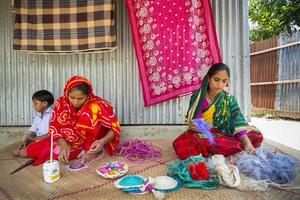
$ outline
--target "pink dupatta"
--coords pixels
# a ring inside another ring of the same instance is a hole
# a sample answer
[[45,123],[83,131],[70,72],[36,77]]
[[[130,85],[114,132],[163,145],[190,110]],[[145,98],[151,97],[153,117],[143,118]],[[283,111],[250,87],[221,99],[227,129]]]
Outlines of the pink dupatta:
[[145,106],[147,106],[165,101],[170,99],[189,94],[199,88],[203,78],[211,65],[221,61],[221,57],[217,40],[210,2],[210,0],[126,0],[131,26],[137,59],[138,60],[140,79],[141,79]]

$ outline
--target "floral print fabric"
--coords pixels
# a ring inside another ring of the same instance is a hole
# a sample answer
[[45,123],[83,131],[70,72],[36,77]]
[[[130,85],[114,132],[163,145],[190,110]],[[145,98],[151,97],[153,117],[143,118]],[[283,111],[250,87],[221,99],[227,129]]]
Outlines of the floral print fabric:
[[142,84],[145,106],[147,106],[158,103],[190,93],[198,89],[210,66],[215,63],[221,62],[221,58],[217,40],[211,8],[209,0],[185,0],[181,1],[173,0],[126,0],[131,26],[139,68],[140,77]]

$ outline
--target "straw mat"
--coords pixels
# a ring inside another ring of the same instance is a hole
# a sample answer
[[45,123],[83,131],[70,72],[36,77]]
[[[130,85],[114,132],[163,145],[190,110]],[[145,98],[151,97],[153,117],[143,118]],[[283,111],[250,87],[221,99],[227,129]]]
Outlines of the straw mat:
[[[135,195],[127,194],[113,187],[114,180],[105,179],[96,174],[95,168],[109,161],[121,160],[121,157],[110,157],[106,155],[100,159],[89,164],[89,168],[76,172],[71,172],[60,162],[61,179],[53,184],[49,184],[43,181],[42,166],[35,167],[30,166],[10,176],[9,173],[23,163],[29,159],[15,158],[10,155],[12,151],[19,144],[14,144],[0,150],[0,199],[70,199],[74,200],[81,199],[111,199],[115,200],[124,199],[154,199],[153,194]],[[176,192],[166,194],[166,199],[188,199],[186,200],[197,199],[207,200],[211,199],[223,200],[235,200],[239,199],[243,200],[250,199],[300,199],[300,190],[289,191],[276,189],[272,189],[262,192],[241,191],[220,186],[218,190],[208,191],[197,189],[182,189]],[[163,156],[159,159],[138,165],[133,163],[129,163],[129,170],[127,174],[137,174],[146,177],[152,176],[153,177],[166,174],[167,170],[166,165],[175,161],[176,157],[172,148],[171,141],[163,140],[150,142],[153,144],[162,148]]]

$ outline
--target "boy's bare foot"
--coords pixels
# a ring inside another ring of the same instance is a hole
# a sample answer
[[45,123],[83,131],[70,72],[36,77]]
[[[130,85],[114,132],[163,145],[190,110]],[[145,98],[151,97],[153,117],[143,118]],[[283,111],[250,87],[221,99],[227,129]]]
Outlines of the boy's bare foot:
[[17,157],[25,157],[23,158],[27,157],[26,147],[25,149],[25,147],[21,148],[20,149],[21,145],[19,148],[13,151],[13,155]]
[[13,156],[18,157],[19,155],[19,153],[20,149],[17,149],[13,151]]
[[20,144],[22,145],[19,145],[17,149],[13,151],[13,155],[17,157],[18,157],[20,152],[24,147],[24,143]]

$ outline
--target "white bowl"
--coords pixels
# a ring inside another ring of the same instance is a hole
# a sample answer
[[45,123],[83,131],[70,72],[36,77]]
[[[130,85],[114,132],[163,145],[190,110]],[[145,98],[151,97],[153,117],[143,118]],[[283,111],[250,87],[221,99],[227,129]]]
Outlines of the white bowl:
[[160,190],[169,190],[173,189],[177,187],[178,183],[176,180],[171,177],[167,176],[159,176],[154,178],[152,179],[154,179],[153,186],[155,189]]

